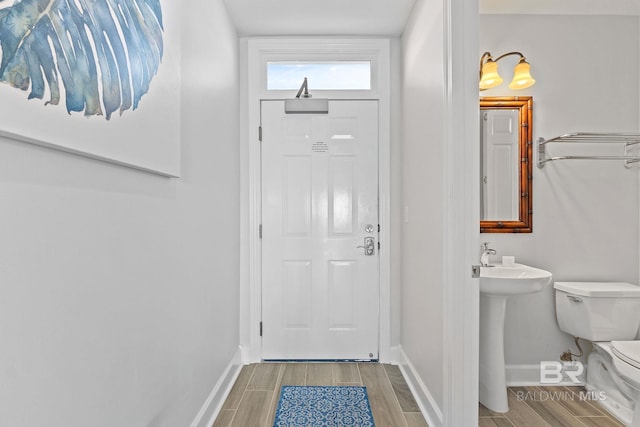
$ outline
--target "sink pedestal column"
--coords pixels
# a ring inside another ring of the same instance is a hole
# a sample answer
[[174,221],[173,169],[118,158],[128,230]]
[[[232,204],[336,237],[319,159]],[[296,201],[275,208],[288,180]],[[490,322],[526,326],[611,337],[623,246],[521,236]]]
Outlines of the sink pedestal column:
[[504,352],[504,324],[507,296],[499,295],[491,295],[480,293],[480,333],[481,339],[479,345],[479,400],[487,408],[500,413],[508,412],[509,408],[508,404],[506,378]]

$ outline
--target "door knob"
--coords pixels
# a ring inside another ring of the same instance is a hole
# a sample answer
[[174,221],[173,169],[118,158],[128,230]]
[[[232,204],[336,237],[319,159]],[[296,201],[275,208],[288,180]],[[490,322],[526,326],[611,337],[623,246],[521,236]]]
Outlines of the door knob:
[[374,237],[365,237],[364,240],[364,246],[357,246],[357,248],[363,248],[366,256],[371,256],[375,254],[375,241]]

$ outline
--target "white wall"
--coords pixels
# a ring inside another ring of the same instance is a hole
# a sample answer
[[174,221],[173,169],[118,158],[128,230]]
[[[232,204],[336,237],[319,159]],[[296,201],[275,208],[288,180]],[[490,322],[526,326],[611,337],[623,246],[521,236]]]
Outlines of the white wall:
[[402,152],[402,87],[402,54],[402,42],[400,38],[391,38],[391,125],[390,164],[391,177],[390,190],[391,217],[390,268],[391,283],[390,310],[391,324],[390,339],[391,347],[396,348],[401,344],[402,306],[402,202],[403,195],[402,186],[403,165]]
[[184,8],[182,43],[182,178],[173,180],[0,138],[0,323],[1,348],[0,355],[0,426],[189,426],[238,348],[238,168],[237,58],[236,35],[220,2],[199,0]]
[[408,210],[408,221],[404,222],[402,232],[402,348],[425,384],[439,408],[443,406],[443,308],[443,248],[442,213],[443,187],[443,148],[444,92],[443,37],[442,4],[418,1],[403,37],[403,154],[403,209]]
[[[583,131],[639,131],[639,21],[637,16],[480,15],[480,52],[489,51],[496,55],[515,50],[523,52],[531,64],[537,84],[520,93],[534,96],[533,127],[534,140],[540,137],[549,138],[569,132]],[[564,161],[546,164],[543,169],[533,168],[533,234],[481,234],[481,240],[490,242],[499,255],[515,255],[517,261],[552,271],[555,281],[627,281],[638,284],[639,243],[638,239],[639,203],[638,172],[637,166],[628,171],[620,162]],[[557,360],[562,352],[575,347],[570,337],[558,329],[555,316],[554,295],[551,288],[539,294],[515,297],[508,303],[505,336],[507,365],[525,364],[536,365],[542,360]],[[498,88],[483,92],[482,96],[516,95],[503,85]],[[506,59],[500,62],[500,69],[508,83],[508,70],[511,66]]]

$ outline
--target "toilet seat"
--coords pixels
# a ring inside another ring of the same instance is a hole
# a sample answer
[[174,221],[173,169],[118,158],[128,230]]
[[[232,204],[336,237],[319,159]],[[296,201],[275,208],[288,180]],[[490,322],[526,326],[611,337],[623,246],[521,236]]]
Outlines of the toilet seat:
[[637,369],[640,369],[640,339],[635,341],[611,341],[611,348],[614,355],[623,361]]

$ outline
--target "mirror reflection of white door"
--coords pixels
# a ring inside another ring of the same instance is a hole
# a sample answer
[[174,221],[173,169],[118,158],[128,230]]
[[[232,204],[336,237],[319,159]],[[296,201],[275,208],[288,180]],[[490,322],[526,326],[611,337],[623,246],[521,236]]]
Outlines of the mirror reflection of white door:
[[496,110],[484,110],[481,118],[482,132],[481,138],[482,144],[483,172],[481,193],[482,197],[482,207],[481,218],[491,220],[519,220],[519,173],[520,169],[519,152],[519,110],[498,109]]
[[[267,360],[368,360],[378,359],[379,318],[378,198],[378,102],[373,100],[329,101],[329,114],[285,114],[283,101],[261,101],[262,156],[262,359]],[[373,254],[366,255],[365,240],[373,244]]]

